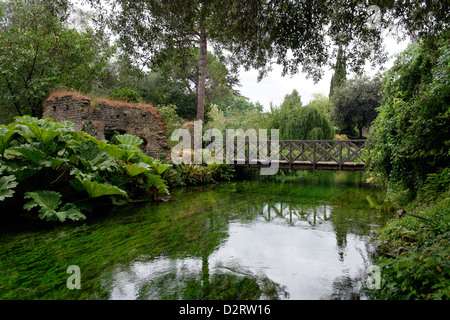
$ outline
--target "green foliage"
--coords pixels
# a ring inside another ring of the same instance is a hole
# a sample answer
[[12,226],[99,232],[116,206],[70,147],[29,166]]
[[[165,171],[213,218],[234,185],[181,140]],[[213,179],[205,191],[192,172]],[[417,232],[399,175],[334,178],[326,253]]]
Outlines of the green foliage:
[[344,85],[346,78],[347,73],[346,72],[346,56],[343,48],[341,44],[338,49],[338,51],[336,63],[334,67],[334,72],[332,76],[330,87],[329,97],[331,98],[333,95],[336,89]]
[[378,259],[377,264],[381,269],[381,288],[377,290],[369,290],[371,297],[379,299],[450,299],[450,293],[450,252],[448,242],[450,234],[450,213],[448,205],[436,203],[425,207],[418,207],[413,209],[413,213],[407,215],[400,220],[395,220],[382,229],[380,238],[382,243],[378,250],[381,255]]
[[[189,92],[197,92],[198,79],[199,75],[199,62],[200,56],[198,48],[190,48],[185,52],[185,56],[181,57],[173,55],[167,60],[163,60],[158,64],[152,66],[153,71],[159,71],[164,78],[174,80],[185,88]],[[223,62],[215,55],[208,51],[206,58],[206,81],[205,85],[206,95],[206,102],[213,103],[222,99],[228,97],[231,91],[230,88],[238,82],[237,78],[231,74]]]
[[140,138],[136,136],[128,134],[124,134],[122,135],[115,135],[113,139],[112,143],[122,145],[130,145],[136,147],[137,147],[143,143],[143,140]]
[[450,198],[450,167],[440,170],[435,173],[429,174],[420,192],[420,193],[426,201],[432,201],[444,197]]
[[332,107],[332,101],[322,94],[315,93],[312,96],[313,99],[309,102],[307,106],[310,107],[315,108],[322,114],[328,118],[330,118],[331,111]]
[[138,92],[126,87],[122,88],[120,88],[114,87],[109,93],[109,97],[116,100],[121,100],[129,102],[136,103],[140,102],[142,99]]
[[195,92],[189,92],[182,82],[176,81],[167,77],[160,73],[152,72],[145,75],[138,85],[136,89],[145,101],[159,107],[159,106],[172,105],[176,106],[176,113],[180,118],[187,119],[194,119],[196,112],[196,108],[197,98]]
[[141,198],[150,195],[157,197],[168,193],[167,185],[161,176],[170,166],[148,157],[137,146],[142,143],[142,139],[131,135],[118,135],[114,137],[115,145],[97,140],[88,134],[75,131],[72,124],[68,122],[58,123],[48,119],[38,119],[26,116],[16,118],[15,122],[0,128],[0,139],[4,150],[0,165],[0,207],[19,207],[25,199],[32,198],[23,208],[30,211],[39,206],[39,218],[51,221],[79,220],[86,218],[72,202],[88,202],[92,199],[102,197],[109,199],[115,204],[123,204],[135,198]]
[[193,186],[205,184],[212,183],[214,182],[211,170],[211,168],[196,164],[180,164],[180,171],[181,177],[185,184]]
[[175,130],[178,129],[182,128],[182,127],[186,121],[177,114],[178,107],[174,105],[162,105],[158,106],[158,113],[162,116],[162,117],[166,125],[168,136],[170,137]]
[[59,87],[73,88],[79,91],[88,90],[95,79],[100,73],[106,61],[112,54],[112,50],[108,49],[102,35],[89,28],[81,31],[67,27],[64,22],[67,16],[67,7],[59,6],[57,2],[45,1],[27,1],[19,0],[2,3],[0,9],[0,113],[2,121],[9,122],[16,115],[30,115],[40,117],[42,113],[42,102],[52,89]]
[[284,100],[279,108],[273,108],[271,105],[271,111],[269,114],[270,127],[272,128],[279,129],[280,139],[283,140],[326,140],[333,139],[334,135],[334,131],[328,118],[316,108],[307,106],[308,107],[302,107],[301,98],[295,89],[290,95],[286,95]]
[[6,198],[11,197],[14,195],[14,188],[19,184],[16,180],[15,176],[11,175],[7,176],[4,176],[0,177],[0,201],[2,201]]
[[378,116],[374,123],[373,132],[366,145],[370,148],[369,157],[369,169],[373,176],[383,183],[387,183],[392,196],[406,193],[406,197],[410,199],[416,196],[428,175],[448,166],[450,162],[450,101],[450,41],[445,37],[435,43],[436,49],[433,51],[420,42],[409,46],[398,58],[394,66],[386,73],[386,80],[383,91],[384,95]]
[[359,132],[359,139],[362,139],[362,130],[369,127],[375,119],[377,115],[376,109],[380,106],[381,95],[379,93],[381,86],[381,82],[378,78],[371,79],[366,76],[361,78],[351,79],[341,86],[334,88],[334,92],[332,98],[332,113],[331,117],[335,125],[342,129],[341,132],[348,135],[351,134],[351,128],[356,126]]
[[61,203],[61,195],[59,192],[43,190],[39,190],[34,192],[27,192],[24,197],[24,199],[33,199],[24,205],[24,209],[29,210],[37,206],[41,207],[40,208],[39,213],[39,217],[48,221],[58,221],[63,222],[67,219],[75,221],[86,218],[76,206],[72,203],[68,203],[63,206],[57,210]]
[[220,164],[212,163],[207,166],[211,169],[212,176],[215,181],[229,181],[233,179],[235,175],[235,171],[234,166],[227,164]]
[[223,113],[227,117],[248,112],[248,111],[252,111],[256,113],[263,111],[263,106],[258,102],[254,103],[250,102],[247,98],[242,96],[233,94],[232,90],[228,90],[228,94],[221,99],[217,99],[215,102],[220,109]]
[[122,190],[115,186],[113,186],[107,183],[99,183],[95,181],[85,180],[81,180],[77,178],[80,183],[84,189],[88,194],[90,198],[96,198],[101,196],[110,195],[121,195],[128,198],[128,194],[123,190]]

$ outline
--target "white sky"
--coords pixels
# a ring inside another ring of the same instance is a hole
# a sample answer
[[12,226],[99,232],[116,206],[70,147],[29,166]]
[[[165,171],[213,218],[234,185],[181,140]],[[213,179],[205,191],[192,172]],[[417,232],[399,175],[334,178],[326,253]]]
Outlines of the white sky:
[[[240,73],[240,81],[242,86],[239,89],[242,95],[250,99],[251,103],[258,101],[263,105],[265,110],[268,111],[271,102],[275,105],[280,105],[284,99],[284,96],[291,93],[295,89],[299,92],[304,106],[311,100],[314,93],[320,93],[328,97],[329,93],[331,79],[333,71],[329,69],[324,71],[325,73],[320,81],[316,85],[312,79],[306,79],[305,75],[300,73],[292,77],[290,76],[281,77],[282,70],[282,66],[274,66],[273,71],[259,82],[257,82],[258,70],[251,70],[246,73],[243,69]],[[384,41],[385,50],[391,57],[384,66],[386,70],[393,65],[395,59],[394,55],[403,51],[409,43],[409,41],[398,42],[392,38],[385,38]],[[365,71],[369,75],[374,75],[377,70],[373,70],[368,66]]]

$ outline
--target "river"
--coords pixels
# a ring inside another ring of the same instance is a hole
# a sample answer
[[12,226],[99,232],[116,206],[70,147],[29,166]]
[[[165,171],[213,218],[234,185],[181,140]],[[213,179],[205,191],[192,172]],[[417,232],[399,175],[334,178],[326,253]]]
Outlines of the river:
[[[392,218],[393,213],[382,204],[384,192],[364,183],[361,172],[297,172],[289,176],[280,176],[248,181],[236,181],[192,188],[184,188],[172,191],[173,202],[145,203],[115,208],[107,213],[92,214],[85,222],[24,229],[20,231],[3,230],[0,235],[0,299],[365,299],[360,286],[366,281],[368,268],[372,266],[373,232]],[[81,288],[70,290],[67,285],[67,268],[72,265],[79,266]]]

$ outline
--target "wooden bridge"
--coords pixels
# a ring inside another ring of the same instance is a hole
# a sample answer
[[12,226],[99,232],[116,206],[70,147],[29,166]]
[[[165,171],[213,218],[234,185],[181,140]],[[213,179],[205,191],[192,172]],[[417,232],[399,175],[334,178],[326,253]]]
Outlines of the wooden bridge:
[[[232,141],[226,141],[225,145],[215,145],[213,141],[211,145],[221,152],[227,163],[237,166],[255,167],[260,168],[273,166],[274,162],[278,162],[278,167],[283,169],[300,170],[328,170],[351,171],[364,171],[364,145],[366,140],[283,140],[273,144],[270,140],[265,144],[261,144],[256,141],[247,140],[239,142],[234,140]],[[227,154],[227,146],[232,149],[234,142],[234,151]]]

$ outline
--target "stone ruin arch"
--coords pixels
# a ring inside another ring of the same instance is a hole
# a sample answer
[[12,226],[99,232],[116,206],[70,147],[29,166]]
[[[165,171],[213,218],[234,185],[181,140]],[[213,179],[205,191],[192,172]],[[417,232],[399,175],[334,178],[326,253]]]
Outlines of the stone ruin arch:
[[136,103],[131,103],[103,98],[90,98],[74,91],[58,90],[50,95],[44,103],[43,116],[51,118],[57,121],[70,121],[75,124],[76,130],[83,131],[90,134],[100,140],[104,140],[115,131],[121,134],[125,133],[135,135],[143,139],[144,143],[140,146],[146,154],[154,158],[168,160],[170,156],[170,148],[167,131],[164,121],[156,108],[148,104]]

